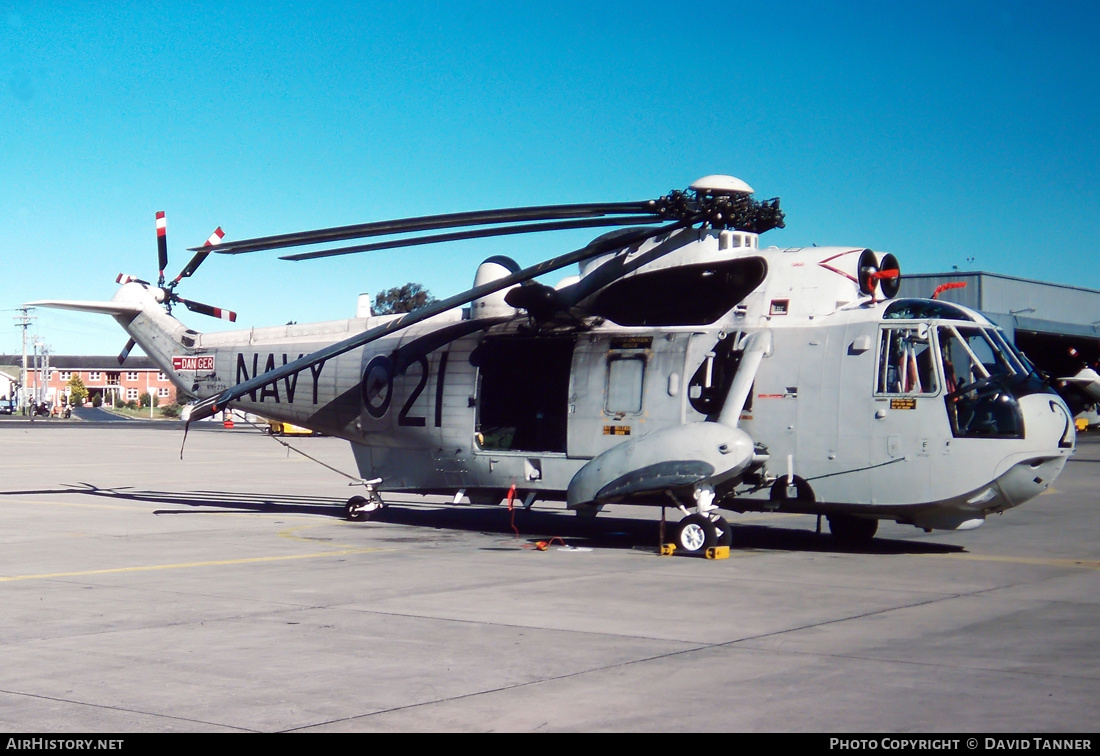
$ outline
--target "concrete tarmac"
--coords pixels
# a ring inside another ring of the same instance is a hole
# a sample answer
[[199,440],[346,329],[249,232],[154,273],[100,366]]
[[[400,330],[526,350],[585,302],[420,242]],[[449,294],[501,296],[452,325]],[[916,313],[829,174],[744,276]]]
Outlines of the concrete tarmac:
[[[656,556],[659,510],[619,506],[587,524],[553,504],[510,515],[505,507],[447,506],[439,499],[394,496],[379,521],[347,522],[341,516],[345,498],[358,492],[343,477],[238,424],[231,432],[210,423],[184,437],[176,425],[0,422],[0,729],[17,732],[699,731],[849,733],[1091,733],[1100,721],[1100,520],[1095,493],[1100,476],[1100,444],[1086,435],[1053,490],[971,532],[926,532],[885,522],[870,548],[839,548],[810,516],[732,515],[736,544],[728,560]],[[354,473],[349,445],[333,438],[295,438],[290,443],[334,468]],[[539,539],[555,538],[545,552],[532,547]]]

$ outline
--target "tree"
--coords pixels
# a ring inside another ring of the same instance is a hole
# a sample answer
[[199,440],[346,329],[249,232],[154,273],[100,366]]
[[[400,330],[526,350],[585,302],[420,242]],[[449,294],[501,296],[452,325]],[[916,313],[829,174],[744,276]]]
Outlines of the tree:
[[420,309],[438,300],[421,284],[411,282],[399,287],[395,287],[379,293],[375,296],[372,308],[374,314],[381,315],[407,313]]
[[72,406],[83,406],[88,396],[88,391],[79,374],[74,373],[68,381],[69,393],[69,401]]

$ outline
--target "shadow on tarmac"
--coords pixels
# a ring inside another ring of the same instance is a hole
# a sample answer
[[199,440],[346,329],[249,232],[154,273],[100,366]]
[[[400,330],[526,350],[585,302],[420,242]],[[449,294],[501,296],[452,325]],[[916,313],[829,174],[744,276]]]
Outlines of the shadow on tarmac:
[[[573,547],[658,550],[660,543],[659,521],[601,515],[595,518],[579,517],[571,512],[516,508],[510,512],[505,506],[459,505],[399,501],[390,503],[368,521],[354,524],[366,528],[379,523],[461,532],[511,536],[528,542],[551,541]],[[328,497],[218,491],[157,491],[128,488],[102,489],[86,482],[70,486],[39,490],[0,491],[0,496],[55,495],[92,495],[118,501],[144,502],[166,507],[152,512],[158,516],[228,513],[295,514],[344,518],[344,500]],[[736,514],[730,514],[734,549],[834,553],[893,554],[937,554],[966,552],[963,546],[910,540],[877,538],[861,546],[843,545],[827,534],[807,530],[736,523]],[[666,540],[672,540],[677,520],[671,519],[665,524]]]

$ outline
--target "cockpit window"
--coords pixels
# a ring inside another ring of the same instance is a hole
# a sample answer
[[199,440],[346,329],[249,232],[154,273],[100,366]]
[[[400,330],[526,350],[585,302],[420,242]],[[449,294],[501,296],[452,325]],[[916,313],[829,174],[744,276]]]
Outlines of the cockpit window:
[[951,303],[938,300],[916,299],[900,299],[892,302],[886,307],[883,313],[883,320],[898,319],[936,319],[973,321],[973,317],[961,308]]
[[939,375],[935,351],[928,327],[891,327],[882,329],[876,389],[876,395],[902,395],[933,394],[939,391]]
[[1035,368],[1025,355],[1020,351],[1006,338],[1004,334],[999,328],[990,333],[996,341],[1001,347],[1007,358],[1013,365],[1017,369],[1020,374],[1028,375],[1035,371]]
[[995,329],[945,325],[938,328],[938,336],[943,362],[946,392],[945,400],[953,434],[957,437],[1023,438],[1023,420],[1017,399],[1009,386],[1019,383],[1018,378],[1027,376],[1030,372]]
[[994,375],[1012,377],[1030,372],[1005,347],[1002,339],[992,330],[973,327],[940,326],[939,339],[944,360],[945,380],[949,393],[969,384]]

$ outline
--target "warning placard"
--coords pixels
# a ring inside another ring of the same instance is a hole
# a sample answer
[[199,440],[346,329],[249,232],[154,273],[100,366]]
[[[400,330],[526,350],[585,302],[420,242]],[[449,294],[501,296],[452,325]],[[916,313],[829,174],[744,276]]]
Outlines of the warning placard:
[[203,356],[173,356],[172,361],[172,366],[175,371],[212,371],[214,368],[214,357],[211,355]]

